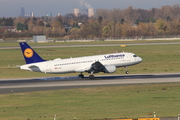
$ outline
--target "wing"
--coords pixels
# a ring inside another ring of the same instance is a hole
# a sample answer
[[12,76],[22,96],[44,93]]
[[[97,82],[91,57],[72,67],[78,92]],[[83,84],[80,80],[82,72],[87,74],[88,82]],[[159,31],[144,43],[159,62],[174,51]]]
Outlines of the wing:
[[93,73],[104,72],[105,67],[98,61],[97,61],[91,65],[91,68],[86,72],[93,74]]
[[84,67],[76,69],[75,72],[82,72],[80,73],[85,72],[87,72],[92,74],[101,72],[108,73],[114,73],[116,70],[116,66],[112,65],[103,65],[101,62],[97,61],[96,62],[92,64],[89,66]]

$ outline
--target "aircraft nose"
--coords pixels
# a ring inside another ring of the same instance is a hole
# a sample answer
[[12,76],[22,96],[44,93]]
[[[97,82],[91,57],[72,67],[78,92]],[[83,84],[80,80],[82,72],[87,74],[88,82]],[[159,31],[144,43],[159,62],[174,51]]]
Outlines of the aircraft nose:
[[138,60],[140,61],[138,62],[142,62],[142,58],[140,56]]

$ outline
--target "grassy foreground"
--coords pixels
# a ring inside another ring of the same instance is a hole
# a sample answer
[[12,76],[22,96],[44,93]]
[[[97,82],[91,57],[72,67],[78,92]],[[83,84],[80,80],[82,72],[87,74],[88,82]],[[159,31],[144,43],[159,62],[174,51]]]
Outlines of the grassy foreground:
[[65,90],[47,91],[39,92],[21,93],[0,95],[0,119],[3,120],[53,120],[53,115],[57,115],[57,120],[73,120],[74,116],[78,120],[102,119],[107,118],[132,118],[149,117],[153,117],[153,112],[156,112],[157,117],[176,117],[179,112],[180,97],[179,92],[180,83],[170,83],[166,84],[155,84],[133,85],[126,85],[106,87],[82,88],[73,89]]
[[[37,52],[43,59],[48,60],[58,58],[64,58],[75,57],[93,55],[110,53],[115,52],[121,52],[123,51],[128,52],[132,52],[136,54],[141,57],[142,57],[143,61],[143,62],[137,65],[129,67],[130,74],[136,74],[157,73],[166,73],[179,72],[180,70],[180,47],[179,43],[174,45],[142,45],[122,47],[118,46],[90,47],[73,47],[45,48],[34,48]],[[41,77],[62,76],[73,76],[78,75],[78,73],[74,74],[48,74],[32,72],[20,70],[20,69],[14,66],[18,65],[22,65],[26,63],[25,62],[20,49],[0,49],[0,79],[7,78],[15,78],[36,77]],[[118,68],[115,74],[124,74],[125,72],[124,68]]]

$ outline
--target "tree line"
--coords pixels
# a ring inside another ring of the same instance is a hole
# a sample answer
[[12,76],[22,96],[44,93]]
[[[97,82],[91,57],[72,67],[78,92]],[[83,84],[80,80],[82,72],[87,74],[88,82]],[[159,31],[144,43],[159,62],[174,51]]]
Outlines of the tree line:
[[[130,7],[123,9],[97,9],[95,16],[90,18],[86,15],[82,15],[76,16],[73,14],[67,14],[63,16],[49,17],[45,16],[41,17],[31,17],[25,18],[27,17],[5,18],[0,18],[0,38],[28,37],[32,37],[34,35],[45,35],[48,37],[58,38],[67,39],[65,38],[72,39],[100,39],[113,38],[136,37],[148,36],[169,35],[180,35],[180,5],[177,4],[172,6],[163,6],[160,8],[153,8],[148,10]],[[15,28],[15,30],[9,30]]]

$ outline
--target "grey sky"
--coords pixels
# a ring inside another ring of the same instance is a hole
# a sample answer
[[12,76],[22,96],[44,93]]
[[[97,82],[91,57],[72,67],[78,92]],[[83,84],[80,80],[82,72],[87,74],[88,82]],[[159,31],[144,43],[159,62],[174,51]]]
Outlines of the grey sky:
[[31,13],[29,12],[34,12],[35,16],[42,16],[46,14],[46,12],[52,12],[54,17],[57,13],[61,13],[63,15],[69,13],[71,13],[74,8],[83,8],[83,5],[81,4],[84,4],[84,6],[91,7],[97,9],[101,8],[106,9],[120,8],[122,9],[132,6],[136,8],[149,9],[154,7],[155,8],[159,8],[164,5],[169,5],[180,4],[180,0],[0,0],[0,17],[16,17],[20,15],[21,6],[22,7],[24,7],[26,15],[27,14]]

